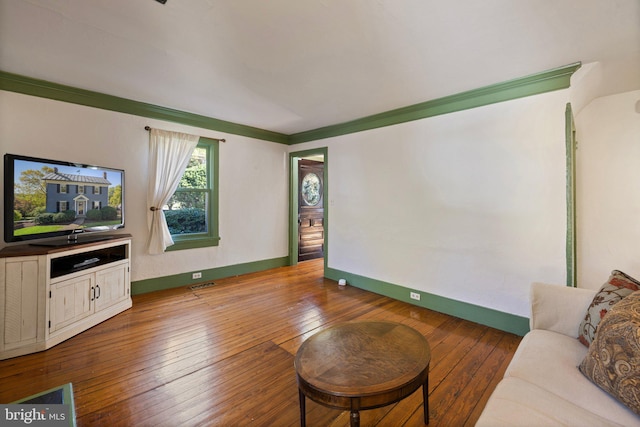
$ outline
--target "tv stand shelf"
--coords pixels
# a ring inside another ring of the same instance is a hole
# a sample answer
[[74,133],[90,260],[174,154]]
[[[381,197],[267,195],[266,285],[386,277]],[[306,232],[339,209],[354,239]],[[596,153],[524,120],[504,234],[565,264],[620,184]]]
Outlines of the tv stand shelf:
[[124,243],[116,246],[100,247],[99,249],[87,250],[86,252],[76,253],[69,255],[52,258],[50,264],[50,277],[54,278],[66,275],[90,268],[99,266],[126,259],[127,257],[127,247]]
[[35,352],[45,350],[131,307],[130,278],[131,235],[119,234],[98,241],[80,242],[66,247],[22,245],[4,247],[0,253],[0,360]]

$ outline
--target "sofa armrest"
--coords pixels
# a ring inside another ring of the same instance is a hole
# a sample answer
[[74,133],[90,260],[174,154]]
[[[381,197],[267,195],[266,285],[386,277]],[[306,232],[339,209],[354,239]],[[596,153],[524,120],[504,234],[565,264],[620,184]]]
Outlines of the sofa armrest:
[[530,300],[531,306],[530,329],[542,329],[557,332],[572,337],[577,337],[580,324],[584,318],[587,310],[597,292],[596,290],[569,287],[561,285],[555,285],[540,283],[532,283],[531,288]]

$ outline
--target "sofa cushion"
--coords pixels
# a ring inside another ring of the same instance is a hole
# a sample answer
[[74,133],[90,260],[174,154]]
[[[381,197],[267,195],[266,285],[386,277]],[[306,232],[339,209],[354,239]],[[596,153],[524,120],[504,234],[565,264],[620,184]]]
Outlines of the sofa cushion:
[[640,291],[636,291],[614,306],[600,323],[598,327],[598,332],[579,368],[583,374],[601,388],[619,400],[640,416]]
[[624,425],[593,414],[565,399],[548,392],[544,389],[519,378],[507,377],[502,380],[493,392],[476,424],[476,427],[560,426],[620,426]]
[[543,330],[533,330],[524,336],[505,373],[505,377],[514,377],[522,379],[599,416],[627,426],[640,426],[640,418],[613,397],[604,392],[581,373],[578,366],[587,354],[588,349],[572,337],[555,332]]
[[586,311],[596,294],[597,290],[593,289],[575,288],[564,285],[558,285],[539,283],[532,283],[530,290],[530,300],[531,306],[530,329],[542,329],[562,333],[575,339],[578,335],[578,327],[585,316]]
[[580,325],[578,333],[578,338],[581,343],[588,347],[594,339],[598,325],[601,320],[614,305],[630,294],[635,291],[640,290],[640,282],[618,270],[613,270],[608,280],[600,289],[594,298],[588,309],[584,319]]

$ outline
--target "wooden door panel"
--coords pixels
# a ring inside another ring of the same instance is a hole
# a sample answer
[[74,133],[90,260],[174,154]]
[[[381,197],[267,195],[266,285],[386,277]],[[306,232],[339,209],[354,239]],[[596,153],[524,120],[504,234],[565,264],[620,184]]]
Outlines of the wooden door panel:
[[298,260],[301,261],[311,259],[324,257],[324,220],[323,197],[324,175],[324,163],[303,159],[299,161],[298,171],[299,179],[298,232]]

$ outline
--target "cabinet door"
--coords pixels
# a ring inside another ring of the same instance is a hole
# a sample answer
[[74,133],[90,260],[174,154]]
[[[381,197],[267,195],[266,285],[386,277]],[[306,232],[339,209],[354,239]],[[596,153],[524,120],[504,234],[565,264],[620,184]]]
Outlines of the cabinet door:
[[128,298],[129,296],[129,289],[128,270],[127,265],[119,265],[96,272],[96,291],[95,308],[96,312],[111,306]]
[[5,267],[4,311],[2,320],[4,331],[3,347],[11,348],[36,342],[38,337],[38,315],[39,311],[38,284],[38,276],[39,266],[38,261],[36,257],[25,259],[18,259],[6,262]]
[[51,285],[50,313],[50,334],[63,328],[92,314],[94,310],[95,277],[93,273],[72,279],[61,281]]

